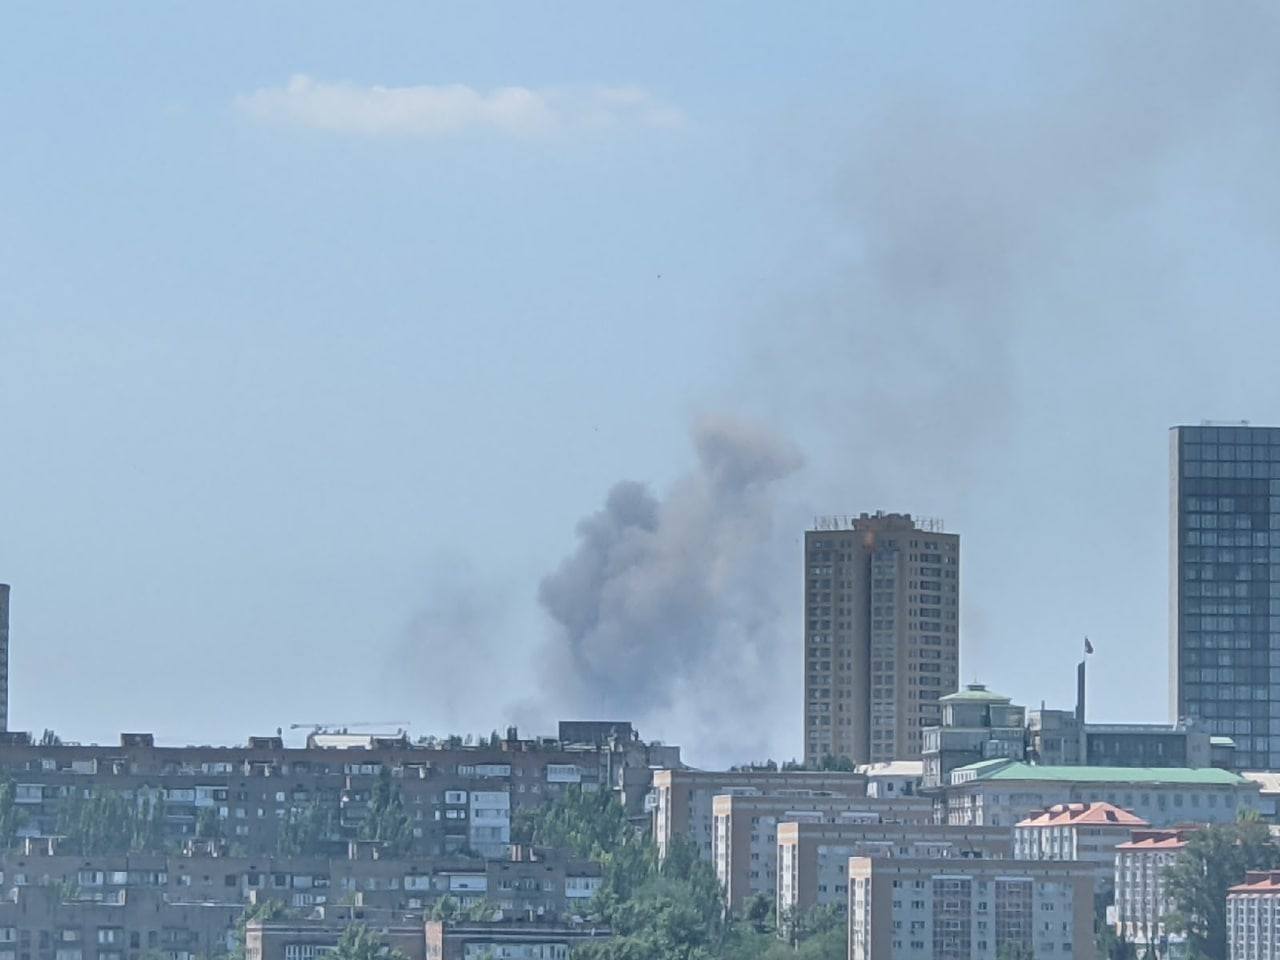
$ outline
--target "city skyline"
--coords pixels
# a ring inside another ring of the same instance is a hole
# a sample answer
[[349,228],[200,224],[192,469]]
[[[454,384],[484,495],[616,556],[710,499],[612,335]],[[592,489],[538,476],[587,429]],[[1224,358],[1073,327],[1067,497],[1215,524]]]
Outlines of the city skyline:
[[[800,754],[802,599],[793,574],[809,517],[879,506],[941,517],[966,536],[962,675],[1024,700],[1071,703],[1078,637],[1094,638],[1090,710],[1117,721],[1165,718],[1164,690],[1131,696],[1129,663],[1163,676],[1168,648],[1167,427],[1212,417],[1280,423],[1280,394],[1268,365],[1280,335],[1266,318],[1280,291],[1274,260],[1275,17],[1259,7],[1230,18],[1192,4],[1180,18],[1111,5],[1005,11],[998,30],[947,4],[877,10],[651,6],[618,15],[589,5],[543,10],[388,11],[383,19],[296,4],[267,11],[4,11],[6,34],[23,38],[0,66],[0,110],[17,132],[0,177],[4,448],[0,579],[13,584],[11,723],[87,740],[142,726],[200,743],[314,719],[317,703],[340,706],[338,720],[401,715],[430,730],[490,728],[498,716],[534,729],[554,712],[610,714],[610,665],[678,622],[694,625],[651,657],[625,660],[637,681],[636,722],[651,735],[698,742],[703,763]],[[575,580],[584,524],[605,542],[614,571],[642,556],[634,574],[590,584]],[[578,629],[601,602],[614,615],[596,636]],[[732,510],[709,511],[707,493],[729,483]]]

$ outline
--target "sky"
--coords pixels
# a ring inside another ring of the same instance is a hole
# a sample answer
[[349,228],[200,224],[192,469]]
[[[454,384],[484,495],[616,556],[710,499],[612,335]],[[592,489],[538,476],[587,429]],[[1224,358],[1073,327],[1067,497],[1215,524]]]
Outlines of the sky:
[[231,743],[298,723],[408,725],[413,736],[505,728],[549,734],[557,718],[627,719],[707,765],[801,753],[803,531],[818,516],[885,509],[939,518],[962,539],[961,673],[1030,705],[1070,706],[1083,635],[1091,637],[1090,719],[1165,720],[1168,629],[1168,427],[1207,419],[1280,424],[1280,193],[1273,160],[1280,145],[1280,15],[1264,4],[891,5],[720,3],[227,4],[206,6],[6,4],[0,18],[0,580],[11,583],[11,727],[107,743],[123,730],[151,730],[166,743]]

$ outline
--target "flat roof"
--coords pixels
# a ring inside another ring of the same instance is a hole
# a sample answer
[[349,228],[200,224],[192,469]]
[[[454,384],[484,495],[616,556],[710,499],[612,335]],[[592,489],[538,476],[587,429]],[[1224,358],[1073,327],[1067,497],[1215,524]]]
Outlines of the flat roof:
[[1189,784],[1235,786],[1250,782],[1236,774],[1216,768],[1191,768],[1171,767],[1165,768],[1097,766],[1037,765],[1020,762],[995,759],[956,768],[951,774],[966,772],[973,774],[973,782],[997,781],[1067,781],[1101,783]]

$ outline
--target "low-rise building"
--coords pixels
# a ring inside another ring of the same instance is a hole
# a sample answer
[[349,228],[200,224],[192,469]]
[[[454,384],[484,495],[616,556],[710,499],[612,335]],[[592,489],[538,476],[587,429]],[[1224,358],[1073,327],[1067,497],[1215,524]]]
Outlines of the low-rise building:
[[1210,731],[1192,721],[1172,723],[1086,723],[1079,719],[1078,711],[1047,709],[1031,710],[1028,717],[1028,759],[1041,764],[1150,767],[1197,767],[1219,766],[1230,769],[1230,755],[1214,751]]
[[778,824],[776,901],[780,928],[785,928],[791,920],[818,906],[836,905],[843,910],[847,903],[847,861],[853,857],[898,857],[912,859],[1003,859],[1012,857],[1012,831],[1007,828],[963,827],[917,823],[782,822]]
[[660,857],[665,857],[670,846],[678,837],[693,842],[701,859],[711,860],[713,856],[713,800],[720,794],[779,795],[795,792],[799,795],[830,794],[853,797],[866,796],[866,775],[851,772],[758,770],[718,772],[683,769],[656,770],[653,776],[654,798],[653,833]]
[[1061,803],[1104,801],[1132,812],[1154,826],[1168,826],[1188,822],[1233,822],[1244,810],[1256,810],[1259,804],[1259,785],[1231,772],[1215,768],[1139,768],[1133,767],[1043,766],[1004,760],[992,760],[955,769],[944,795],[947,823],[982,825],[1012,825],[1034,812]]
[[1073,960],[1095,960],[1093,876],[1088,865],[1079,863],[990,860],[879,858],[855,857],[848,862],[848,960],[997,960],[1010,956],[1069,957]]
[[1148,827],[1147,821],[1107,802],[1076,802],[1057,804],[1020,821],[1014,827],[1014,857],[1023,860],[1072,861],[1089,863],[1093,866],[1097,885],[1100,891],[1111,887],[1114,882],[1116,847],[1130,839],[1133,830]]
[[1277,960],[1280,956],[1280,871],[1248,872],[1244,882],[1230,888],[1227,898],[1227,922],[1230,960]]
[[798,820],[820,823],[932,823],[933,804],[927,798],[912,796],[890,799],[797,793],[783,796],[766,796],[731,794],[716,796],[713,801],[713,863],[724,890],[728,910],[737,910],[754,894],[775,894],[778,845],[775,826],[781,821]]
[[1149,947],[1162,948],[1159,955],[1169,960],[1183,960],[1186,954],[1185,936],[1168,930],[1164,920],[1174,909],[1166,888],[1165,873],[1185,846],[1189,835],[1196,827],[1162,829],[1135,829],[1129,840],[1116,846],[1114,889],[1115,927],[1116,934],[1136,946],[1141,957]]
[[922,784],[924,764],[922,760],[897,760],[885,762],[861,765],[855,771],[867,777],[866,791],[868,796],[887,799],[906,796],[915,796],[919,794]]

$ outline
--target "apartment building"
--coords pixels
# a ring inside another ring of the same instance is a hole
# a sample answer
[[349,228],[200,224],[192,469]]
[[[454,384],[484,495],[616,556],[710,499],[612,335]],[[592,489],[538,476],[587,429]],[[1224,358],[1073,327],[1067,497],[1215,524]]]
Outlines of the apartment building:
[[723,794],[740,794],[746,796],[782,795],[810,796],[827,794],[849,797],[866,797],[867,779],[865,775],[851,772],[751,770],[728,772],[701,771],[688,769],[666,769],[653,772],[654,811],[653,816],[653,833],[660,857],[664,857],[675,838],[684,838],[695,844],[701,859],[713,859],[714,797]]
[[848,862],[848,960],[996,960],[1007,956],[1070,957],[1074,960],[1096,960],[1093,926],[1093,879],[1087,864],[996,860],[924,859],[855,857]]
[[403,918],[371,918],[361,912],[337,909],[314,919],[295,921],[252,921],[246,927],[246,960],[313,960],[334,949],[345,930],[353,923],[362,923],[391,949],[398,950],[408,960],[478,960],[482,958],[512,958],[516,960],[568,960],[575,945],[585,941],[609,939],[612,933],[604,928],[581,925],[518,921],[415,921]]
[[150,956],[162,956],[169,960],[194,960],[225,954],[231,947],[235,924],[242,912],[243,905],[169,900],[160,891],[131,889],[115,902],[66,901],[63,890],[51,887],[21,887],[0,902],[0,955],[7,953],[11,960],[137,960]]
[[153,892],[173,902],[191,901],[243,904],[273,899],[298,910],[342,902],[378,910],[407,912],[427,910],[447,895],[465,907],[485,900],[507,918],[559,918],[580,915],[601,884],[601,867],[590,861],[565,858],[554,852],[515,847],[507,860],[475,860],[455,856],[394,859],[374,858],[374,844],[353,843],[348,858],[298,857],[240,857],[205,851],[184,855],[142,854],[87,856],[58,854],[53,840],[26,842],[24,850],[0,855],[0,892],[7,897],[26,887],[71,891],[79,902],[121,903],[132,891]]
[[1111,889],[1115,876],[1116,848],[1131,839],[1132,831],[1149,826],[1143,819],[1110,803],[1100,801],[1056,804],[1018,822],[1014,829],[1014,857],[1021,860],[1062,861],[1084,862],[1093,865],[1098,890]]
[[1153,826],[1167,826],[1188,822],[1233,822],[1243,810],[1257,810],[1259,803],[1259,785],[1231,772],[1215,768],[1138,768],[1134,767],[1040,766],[1006,760],[992,760],[953,770],[951,783],[942,793],[947,822],[955,824],[1010,826],[1038,811],[1057,804],[1106,802],[1134,813]]
[[1161,955],[1169,960],[1184,960],[1187,948],[1184,935],[1169,931],[1164,920],[1174,909],[1166,888],[1165,872],[1186,845],[1187,839],[1195,826],[1168,829],[1136,829],[1129,840],[1116,846],[1114,893],[1116,934],[1137,947],[1140,957],[1152,946],[1161,950]]
[[1280,871],[1250,871],[1244,882],[1229,889],[1227,900],[1227,915],[1229,956],[1230,960],[1277,960],[1280,956]]
[[716,796],[713,801],[713,863],[726,895],[726,906],[735,911],[757,892],[771,896],[775,893],[778,847],[775,824],[791,819],[819,823],[875,823],[888,822],[922,824],[932,822],[933,805],[927,798],[911,796],[891,799],[812,794],[805,796],[794,793],[782,796],[729,794]]
[[838,905],[842,910],[847,906],[848,864],[851,857],[895,857],[930,860],[951,859],[1003,859],[1012,857],[1012,833],[1008,828],[962,827],[924,823],[869,823],[792,821],[777,824],[777,884],[775,894],[780,928],[785,929],[790,920],[817,906]]
[[941,719],[939,724],[925,729],[923,741],[922,781],[925,789],[933,789],[948,783],[952,770],[969,764],[995,758],[1024,759],[1026,739],[1024,707],[1012,704],[1011,698],[989,691],[981,683],[970,683],[963,690],[940,697]]
[[0,777],[14,781],[17,801],[24,812],[24,832],[35,837],[57,833],[58,815],[65,805],[94,793],[119,793],[160,817],[166,837],[177,842],[194,835],[200,815],[214,814],[231,845],[245,854],[261,855],[275,852],[284,823],[318,805],[333,811],[335,853],[358,836],[379,777],[390,776],[412,820],[413,852],[437,855],[468,851],[501,858],[510,839],[511,817],[523,806],[536,805],[577,784],[586,790],[611,789],[628,766],[647,769],[648,749],[633,742],[622,746],[509,739],[494,747],[433,747],[411,744],[404,736],[389,738],[362,736],[312,737],[306,748],[286,748],[280,737],[254,737],[243,747],[158,747],[150,734],[124,734],[118,746],[33,744],[27,734],[10,734],[0,741]]
[[959,655],[959,537],[942,531],[940,522],[920,522],[905,514],[863,514],[854,518],[821,518],[805,536],[805,627],[804,756],[810,766],[828,756],[847,757],[857,764],[921,758],[923,729],[940,724],[939,697],[957,690]]

